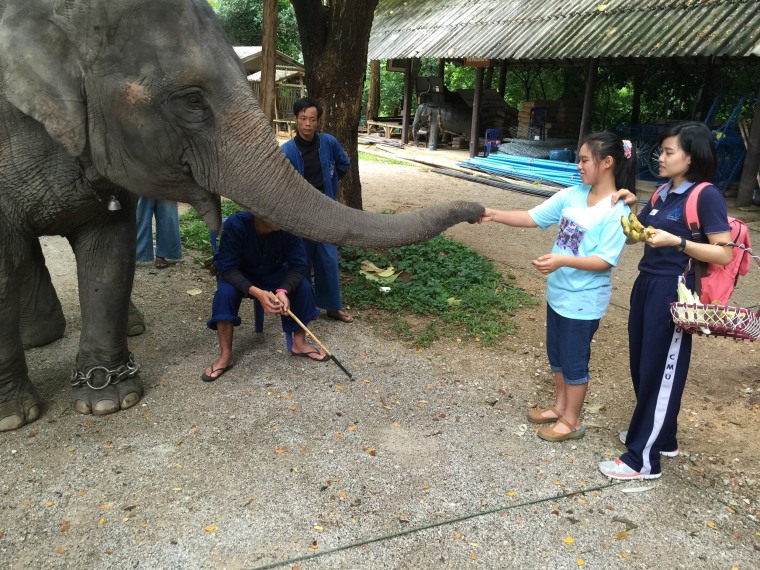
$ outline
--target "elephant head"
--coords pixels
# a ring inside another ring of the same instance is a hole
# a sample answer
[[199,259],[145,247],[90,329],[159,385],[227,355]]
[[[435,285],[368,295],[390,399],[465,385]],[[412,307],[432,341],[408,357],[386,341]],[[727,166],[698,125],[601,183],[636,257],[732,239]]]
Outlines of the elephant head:
[[453,202],[406,214],[387,216],[351,209],[323,196],[298,175],[284,156],[248,84],[240,62],[206,0],[11,0],[7,4],[0,27],[0,59],[6,99],[44,126],[50,136],[87,167],[89,180],[104,179],[139,195],[191,203],[212,229],[221,229],[218,196],[226,196],[283,229],[314,240],[345,245],[386,247],[422,241],[461,221],[476,221],[483,208],[477,203]]

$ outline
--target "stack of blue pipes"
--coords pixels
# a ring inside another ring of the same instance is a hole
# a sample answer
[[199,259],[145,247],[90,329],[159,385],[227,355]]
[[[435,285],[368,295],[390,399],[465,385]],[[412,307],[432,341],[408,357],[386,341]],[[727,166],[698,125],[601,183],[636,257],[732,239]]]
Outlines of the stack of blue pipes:
[[478,157],[471,158],[466,161],[459,163],[459,166],[488,173],[559,186],[566,187],[582,184],[576,163],[569,163],[565,162],[497,153],[491,153],[488,158]]

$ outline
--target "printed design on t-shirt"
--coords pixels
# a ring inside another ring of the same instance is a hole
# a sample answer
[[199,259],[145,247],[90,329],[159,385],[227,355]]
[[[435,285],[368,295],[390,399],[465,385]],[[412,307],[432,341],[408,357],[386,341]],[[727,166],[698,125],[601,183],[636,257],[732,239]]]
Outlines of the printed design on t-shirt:
[[668,213],[667,218],[668,220],[677,221],[681,221],[682,219],[682,208],[683,207],[680,206],[676,207]]
[[579,225],[574,221],[563,216],[560,221],[559,226],[558,238],[556,244],[559,248],[566,250],[570,250],[575,256],[579,256],[579,249],[587,230]]

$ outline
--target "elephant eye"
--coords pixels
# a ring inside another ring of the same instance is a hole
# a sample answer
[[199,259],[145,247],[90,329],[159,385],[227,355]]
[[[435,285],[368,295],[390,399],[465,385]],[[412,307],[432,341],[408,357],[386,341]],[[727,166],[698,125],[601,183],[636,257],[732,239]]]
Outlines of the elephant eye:
[[197,109],[201,107],[203,100],[199,93],[191,93],[184,97],[189,107]]
[[187,126],[197,125],[208,121],[211,116],[210,108],[202,92],[194,88],[189,88],[184,90],[176,92],[167,100],[166,105],[167,109],[183,123]]

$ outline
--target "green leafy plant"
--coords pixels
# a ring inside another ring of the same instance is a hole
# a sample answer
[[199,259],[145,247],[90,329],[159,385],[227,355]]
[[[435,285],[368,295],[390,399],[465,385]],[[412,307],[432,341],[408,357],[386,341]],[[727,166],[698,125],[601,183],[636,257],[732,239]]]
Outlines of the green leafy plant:
[[[525,291],[510,286],[505,278],[484,258],[472,250],[445,237],[439,236],[421,244],[382,250],[371,250],[352,248],[341,248],[340,266],[343,271],[353,277],[341,286],[344,303],[359,308],[385,309],[396,316],[411,313],[432,318],[416,337],[410,332],[413,342],[419,346],[426,346],[442,336],[472,339],[491,346],[516,329],[510,318],[518,307],[536,304],[535,300]],[[380,268],[392,267],[403,272],[400,277],[389,283],[383,283],[365,278],[362,274],[362,263],[366,259]],[[398,332],[404,331],[404,325],[396,319],[393,328]]]

